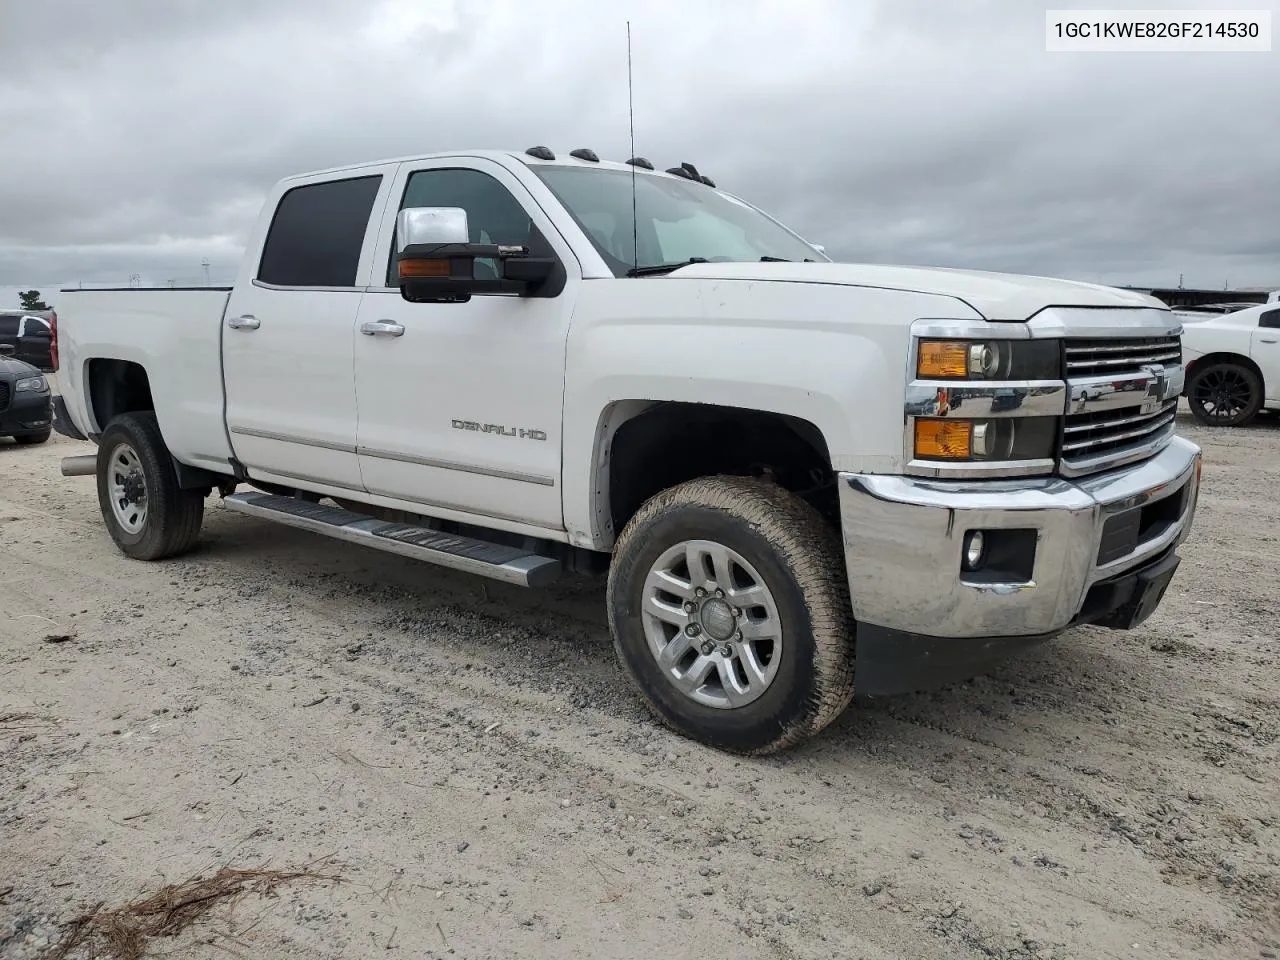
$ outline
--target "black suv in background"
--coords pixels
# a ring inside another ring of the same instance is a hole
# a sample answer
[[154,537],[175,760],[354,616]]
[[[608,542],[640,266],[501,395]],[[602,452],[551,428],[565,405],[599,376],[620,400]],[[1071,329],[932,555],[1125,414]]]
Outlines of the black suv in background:
[[51,343],[53,311],[17,311],[5,310],[0,312],[0,352],[6,345],[14,347],[12,357],[47,371],[52,371]]
[[11,436],[20,444],[43,443],[49,439],[53,420],[51,390],[47,379],[36,366],[13,358],[13,346],[0,343],[0,437]]

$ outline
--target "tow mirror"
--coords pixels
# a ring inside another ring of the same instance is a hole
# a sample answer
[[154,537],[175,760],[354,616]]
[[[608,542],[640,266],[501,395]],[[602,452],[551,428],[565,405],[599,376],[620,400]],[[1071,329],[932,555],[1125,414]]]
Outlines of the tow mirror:
[[449,243],[454,244],[466,244],[469,240],[469,223],[465,209],[453,207],[422,207],[402,209],[397,218],[397,248],[402,254],[406,247],[413,245]]
[[[396,227],[398,284],[403,298],[412,302],[458,303],[468,301],[474,293],[500,293],[529,294],[552,275],[555,265],[554,259],[529,257],[526,246],[470,243],[467,212],[462,208],[439,207],[405,208],[398,214]],[[499,268],[495,279],[476,279],[476,259],[496,261]]]

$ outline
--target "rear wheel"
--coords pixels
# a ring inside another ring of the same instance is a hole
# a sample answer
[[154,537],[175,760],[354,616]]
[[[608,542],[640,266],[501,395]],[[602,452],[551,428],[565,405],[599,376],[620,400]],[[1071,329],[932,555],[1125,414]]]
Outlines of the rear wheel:
[[153,413],[134,413],[119,416],[110,422],[100,440],[97,461],[97,483],[101,512],[112,538],[125,554],[136,559],[156,560],[186,552],[197,540],[203,516],[204,497],[201,491],[182,489]]
[[38,433],[15,436],[14,439],[19,445],[31,445],[44,443],[50,439],[51,434],[51,430],[47,430]]
[[839,540],[810,505],[775,485],[744,477],[700,478],[659,493],[643,505],[619,536],[609,576],[606,601],[617,653],[657,716],[679,732],[713,746],[742,753],[767,753],[783,749],[820,731],[848,705],[853,693],[852,619]]
[[1224,361],[1210,364],[1196,371],[1192,376],[1186,391],[1191,412],[1200,423],[1212,426],[1235,427],[1246,425],[1258,414],[1263,401],[1261,380],[1253,370],[1241,364]]

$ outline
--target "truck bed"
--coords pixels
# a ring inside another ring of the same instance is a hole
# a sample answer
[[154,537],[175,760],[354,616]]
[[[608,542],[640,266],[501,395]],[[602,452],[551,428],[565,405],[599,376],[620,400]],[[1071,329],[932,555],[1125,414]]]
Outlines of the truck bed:
[[69,418],[80,431],[92,438],[103,430],[86,387],[88,371],[94,357],[107,356],[140,364],[148,371],[149,387],[162,430],[175,458],[190,465],[224,469],[231,454],[223,422],[224,399],[221,357],[221,323],[231,288],[227,287],[175,288],[69,289],[60,291],[58,333],[62,390]]

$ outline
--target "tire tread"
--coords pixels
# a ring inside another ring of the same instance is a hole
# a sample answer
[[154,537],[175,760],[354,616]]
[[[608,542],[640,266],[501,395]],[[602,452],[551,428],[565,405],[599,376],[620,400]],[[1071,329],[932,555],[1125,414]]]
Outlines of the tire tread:
[[[793,493],[767,481],[735,476],[706,476],[663,490],[644,503],[623,529],[615,545],[615,556],[631,553],[658,517],[681,506],[695,506],[719,511],[744,521],[771,545],[792,572],[800,588],[809,617],[814,644],[814,684],[807,708],[767,743],[745,753],[763,755],[783,750],[815,735],[846,710],[854,694],[853,620],[841,545],[836,534],[813,507]],[[669,727],[678,728],[645,697],[652,712]],[[617,589],[615,562],[609,573],[609,595]],[[613,630],[615,651],[623,658],[618,628]]]
[[[1255,419],[1262,410],[1264,401],[1262,380],[1247,364],[1221,360],[1209,364],[1196,371],[1187,386],[1186,393],[1190,410],[1194,418],[1202,425],[1216,427],[1244,427]],[[1211,371],[1221,367],[1229,367],[1238,370],[1250,384],[1251,392],[1250,405],[1235,419],[1226,423],[1218,422],[1205,415],[1193,399],[1195,384]]]
[[[136,559],[159,560],[179,555],[188,551],[196,544],[203,521],[204,495],[199,491],[185,490],[180,487],[155,414],[151,411],[122,414],[111,421],[103,435],[101,449],[108,449],[110,431],[118,429],[127,434],[136,446],[139,457],[148,462],[152,473],[160,478],[159,489],[148,489],[149,507],[160,524],[158,537],[131,545],[116,542],[126,554]],[[103,518],[113,530],[109,507],[103,503]]]

